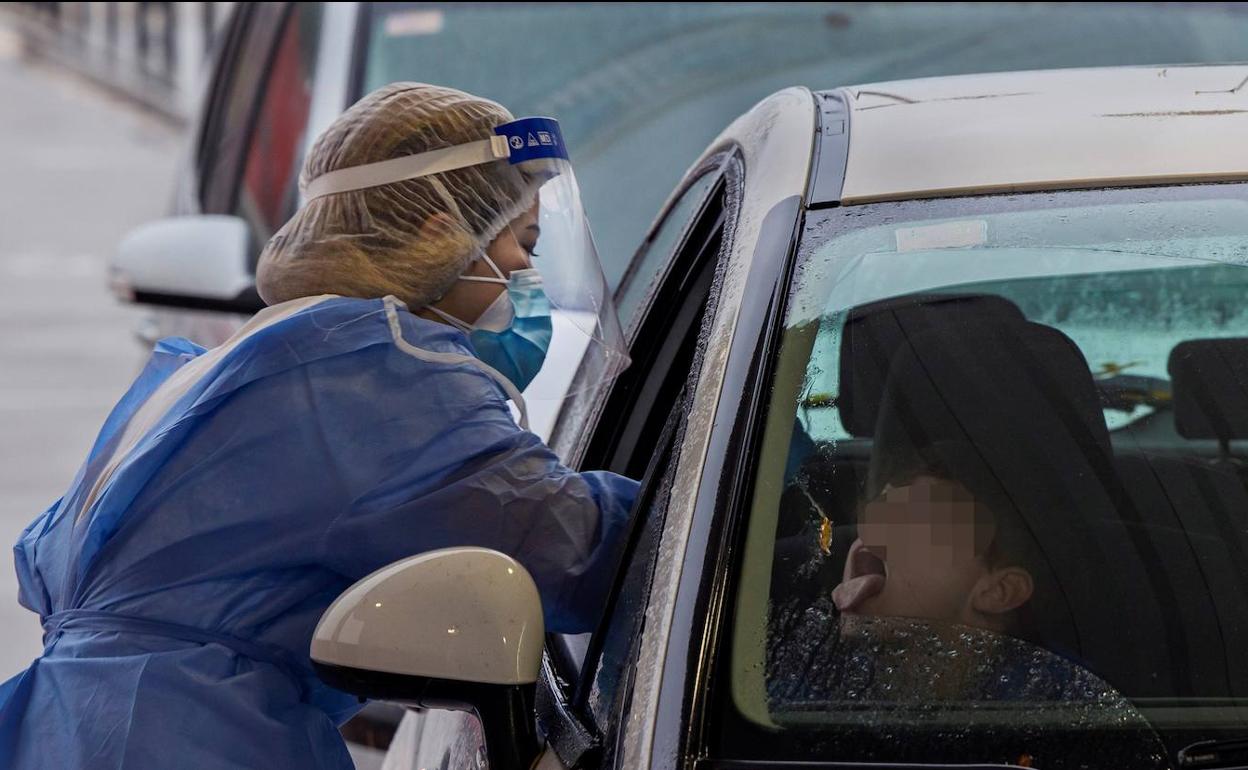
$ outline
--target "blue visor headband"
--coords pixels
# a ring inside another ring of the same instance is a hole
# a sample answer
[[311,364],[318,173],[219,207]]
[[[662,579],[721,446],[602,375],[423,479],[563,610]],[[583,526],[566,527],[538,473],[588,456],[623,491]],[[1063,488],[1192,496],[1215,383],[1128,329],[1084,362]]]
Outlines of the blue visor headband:
[[519,167],[522,172],[553,177],[557,173],[550,161],[568,160],[567,150],[557,120],[545,117],[530,117],[497,126],[494,130],[495,135],[483,140],[384,161],[334,170],[319,176],[309,182],[304,192],[308,201],[327,195],[365,189],[502,160]]

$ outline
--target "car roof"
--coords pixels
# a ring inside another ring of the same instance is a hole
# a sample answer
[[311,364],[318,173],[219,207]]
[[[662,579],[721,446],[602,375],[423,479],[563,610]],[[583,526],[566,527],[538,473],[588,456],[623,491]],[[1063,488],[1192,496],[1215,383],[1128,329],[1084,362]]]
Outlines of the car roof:
[[1247,180],[1248,172],[1248,64],[1205,66],[1131,67],[1016,72],[897,81],[853,86],[837,92],[849,107],[849,148],[840,200],[845,204],[981,193],[1130,185]]

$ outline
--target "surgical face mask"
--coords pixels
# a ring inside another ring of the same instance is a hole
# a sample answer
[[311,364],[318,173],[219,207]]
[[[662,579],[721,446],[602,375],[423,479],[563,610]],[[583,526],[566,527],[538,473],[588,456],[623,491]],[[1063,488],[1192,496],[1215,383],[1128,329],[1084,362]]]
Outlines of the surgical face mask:
[[482,255],[497,277],[461,276],[460,280],[501,284],[507,287],[471,325],[431,306],[429,310],[468,334],[480,359],[501,373],[521,391],[532,382],[544,363],[552,335],[550,303],[543,290],[540,273],[535,269],[513,270],[508,278],[504,278],[502,272],[487,255]]

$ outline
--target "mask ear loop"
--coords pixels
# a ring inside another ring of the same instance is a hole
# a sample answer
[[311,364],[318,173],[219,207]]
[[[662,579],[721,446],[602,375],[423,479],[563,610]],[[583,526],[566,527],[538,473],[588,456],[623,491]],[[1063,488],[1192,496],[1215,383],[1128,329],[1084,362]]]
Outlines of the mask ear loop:
[[509,283],[509,280],[486,253],[482,253],[482,257],[495,274],[496,277],[490,277],[466,275],[459,276],[457,280],[486,283],[500,284],[505,285]]
[[[493,278],[489,277],[462,275],[457,278],[457,280],[506,285],[510,282],[487,254],[482,253],[482,257],[497,276]],[[424,306],[425,308],[456,328],[466,333],[471,333],[476,327],[431,305]]]

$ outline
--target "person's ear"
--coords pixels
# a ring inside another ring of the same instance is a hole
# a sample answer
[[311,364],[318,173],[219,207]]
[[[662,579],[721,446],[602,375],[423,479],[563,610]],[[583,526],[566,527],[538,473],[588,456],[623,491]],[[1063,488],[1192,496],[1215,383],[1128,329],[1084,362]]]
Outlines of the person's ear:
[[972,592],[971,603],[974,610],[987,615],[1002,615],[1020,607],[1030,599],[1034,591],[1034,582],[1029,572],[1021,567],[1012,566],[1004,568],[991,570],[977,582]]

